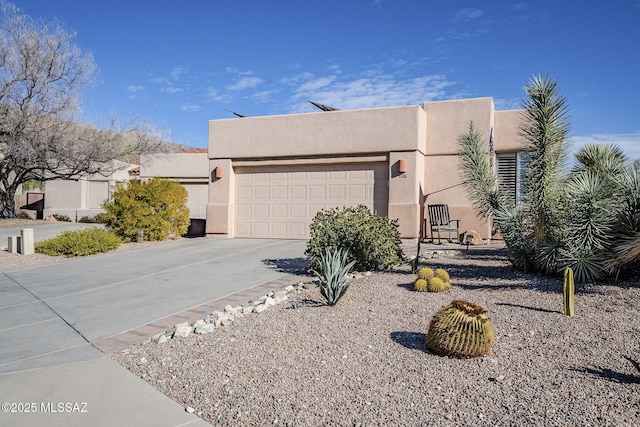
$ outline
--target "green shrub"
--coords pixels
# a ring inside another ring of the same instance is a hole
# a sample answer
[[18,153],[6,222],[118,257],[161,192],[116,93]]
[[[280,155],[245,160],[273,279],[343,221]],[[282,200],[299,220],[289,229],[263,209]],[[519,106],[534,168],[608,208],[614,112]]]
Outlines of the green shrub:
[[72,222],[69,216],[61,214],[53,214],[53,217],[57,220],[55,221],[64,222]]
[[335,305],[338,301],[346,292],[349,286],[348,275],[355,262],[353,261],[347,263],[347,252],[343,252],[339,249],[334,252],[330,248],[326,248],[324,253],[321,258],[318,271],[313,271],[320,280],[320,292],[325,300],[327,305],[331,306]]
[[84,216],[79,219],[78,222],[83,223],[106,224],[107,219],[104,213],[100,213],[92,217],[88,216]]
[[56,237],[35,244],[35,251],[41,253],[52,256],[59,256],[63,255],[68,257],[83,256],[110,251],[119,247],[121,242],[119,237],[108,231],[96,228],[86,228],[88,229],[68,231],[62,233]]
[[156,178],[146,182],[130,181],[126,187],[122,184],[118,184],[110,202],[104,203],[106,226],[125,241],[132,241],[136,240],[138,229],[143,228],[145,240],[165,240],[169,238],[176,238],[186,233],[189,225],[189,210],[186,205],[188,195],[187,191],[183,186],[176,182],[164,179]]
[[380,217],[371,212],[366,206],[362,205],[356,207],[346,207],[322,210],[315,215],[310,227],[310,239],[307,243],[305,254],[309,259],[312,268],[317,268],[325,248],[342,249],[348,252],[348,261],[355,261],[354,268],[358,271],[364,271],[372,269],[386,269],[394,267],[402,263],[403,255],[397,221]]

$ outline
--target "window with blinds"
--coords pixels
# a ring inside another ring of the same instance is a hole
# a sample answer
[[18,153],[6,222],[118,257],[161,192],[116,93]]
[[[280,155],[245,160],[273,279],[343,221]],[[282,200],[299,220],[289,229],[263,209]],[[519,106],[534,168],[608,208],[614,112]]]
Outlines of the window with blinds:
[[524,195],[522,185],[523,172],[526,166],[526,152],[519,152],[517,153],[500,153],[496,154],[496,164],[497,174],[501,181],[502,185],[506,187],[514,201],[518,204],[523,201]]

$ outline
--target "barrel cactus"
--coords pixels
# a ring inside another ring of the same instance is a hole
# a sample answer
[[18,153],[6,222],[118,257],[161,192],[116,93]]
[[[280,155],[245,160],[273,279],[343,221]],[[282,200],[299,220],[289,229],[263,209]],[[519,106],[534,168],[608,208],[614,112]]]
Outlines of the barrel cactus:
[[428,283],[426,280],[418,278],[414,283],[414,290],[418,292],[426,292],[428,287]]
[[455,300],[437,311],[430,322],[426,342],[427,347],[437,355],[461,358],[470,358],[484,356],[490,351],[494,337],[493,327],[485,309],[473,303],[461,300]]
[[434,277],[434,272],[431,268],[425,267],[424,267],[419,270],[418,274],[418,278],[421,279],[428,281],[430,279]]
[[439,268],[434,271],[434,276],[441,279],[443,281],[448,283],[450,282],[450,278],[449,275],[445,269]]
[[444,282],[441,278],[435,277],[433,277],[427,281],[427,290],[430,292],[441,292],[449,289],[450,287],[449,282]]

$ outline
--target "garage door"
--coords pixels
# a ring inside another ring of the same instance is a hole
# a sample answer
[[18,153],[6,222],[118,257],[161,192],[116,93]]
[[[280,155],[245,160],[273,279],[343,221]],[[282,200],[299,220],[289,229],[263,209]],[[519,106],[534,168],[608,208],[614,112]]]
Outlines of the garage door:
[[269,167],[248,167],[236,169],[236,202],[235,237],[308,239],[309,235],[309,226],[316,213],[321,210],[341,206],[355,206],[362,204],[367,206],[381,216],[387,216],[388,194],[388,169],[386,163],[360,164],[321,166]]
[[204,183],[202,184],[182,184],[188,193],[188,198],[187,205],[190,210],[190,219],[206,219],[206,208],[208,201],[208,184]]

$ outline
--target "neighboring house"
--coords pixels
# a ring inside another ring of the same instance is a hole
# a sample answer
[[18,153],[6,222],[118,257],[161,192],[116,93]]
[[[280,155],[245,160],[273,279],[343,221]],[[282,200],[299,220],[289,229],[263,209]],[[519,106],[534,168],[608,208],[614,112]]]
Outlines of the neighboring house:
[[206,148],[171,154],[153,154],[140,156],[140,179],[144,181],[156,177],[165,178],[179,182],[188,192],[187,206],[190,211],[191,225],[188,235],[203,235],[205,231],[206,215],[209,187],[209,162]]
[[138,178],[139,166],[134,164],[119,162],[121,168],[107,176],[97,174],[81,178],[76,181],[72,180],[55,180],[47,181],[45,185],[45,198],[43,214],[45,218],[51,215],[64,215],[73,221],[77,221],[85,217],[91,218],[104,211],[101,206],[105,201],[109,200],[117,182],[123,182]]
[[229,237],[308,239],[310,222],[319,210],[339,206],[365,204],[379,215],[398,220],[402,239],[418,239],[427,204],[448,203],[452,218],[461,220],[461,231],[474,229],[485,239],[492,238],[490,223],[477,217],[466,194],[458,168],[458,136],[468,131],[470,122],[486,136],[487,146],[492,128],[499,174],[513,184],[514,198],[518,182],[517,153],[522,150],[518,135],[520,111],[495,111],[491,97],[450,101],[430,102],[417,106],[319,112],[313,113],[227,119],[209,121],[209,189],[206,230],[209,235]]

